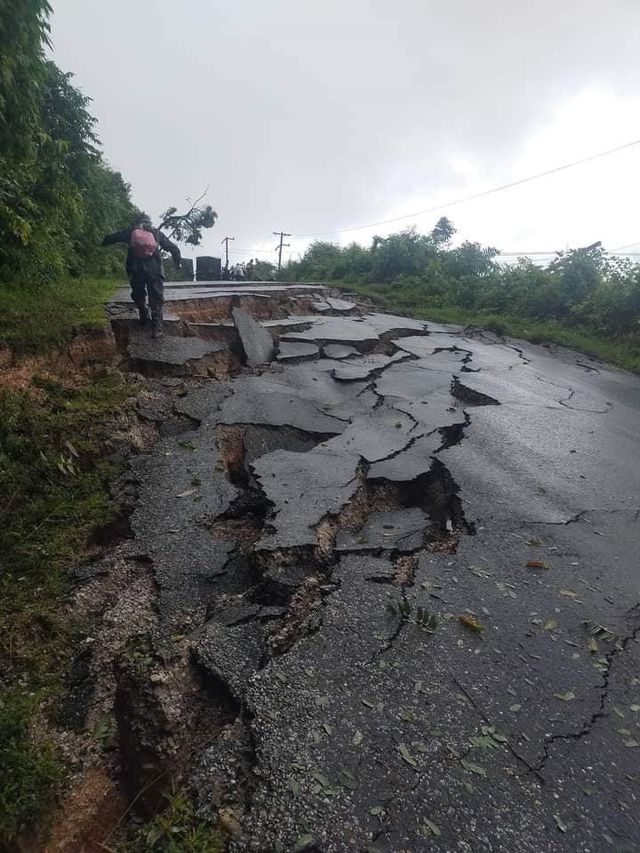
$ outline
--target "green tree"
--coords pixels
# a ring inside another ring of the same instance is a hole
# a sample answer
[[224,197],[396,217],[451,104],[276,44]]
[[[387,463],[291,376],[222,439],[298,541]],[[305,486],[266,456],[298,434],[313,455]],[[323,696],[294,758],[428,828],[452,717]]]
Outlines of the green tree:
[[53,62],[44,60],[43,49],[48,42],[49,3],[36,0],[0,0],[0,280],[38,283],[68,272],[104,272],[113,267],[116,252],[97,254],[96,244],[105,232],[122,226],[134,216],[136,210],[130,200],[128,184],[104,162],[95,130],[96,121],[89,111],[90,99],[72,84],[72,75],[62,72]]
[[0,264],[6,255],[7,243],[19,246],[29,239],[36,208],[28,193],[30,174],[36,155],[36,146],[40,124],[40,101],[44,73],[43,46],[48,40],[47,16],[51,10],[46,0],[1,0],[0,5]]
[[439,247],[444,247],[448,245],[455,234],[456,230],[451,221],[446,217],[441,217],[434,227],[429,236],[432,242]]

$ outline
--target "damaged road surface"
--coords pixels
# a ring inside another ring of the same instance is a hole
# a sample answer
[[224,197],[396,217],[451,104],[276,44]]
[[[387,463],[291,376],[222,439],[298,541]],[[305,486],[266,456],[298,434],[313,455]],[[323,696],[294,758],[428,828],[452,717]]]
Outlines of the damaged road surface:
[[152,345],[135,329],[125,295],[108,307],[125,366],[141,375],[140,414],[159,435],[151,451],[136,456],[118,489],[129,498],[128,534],[101,561],[78,570],[75,609],[96,621],[83,654],[89,689],[77,726],[89,726],[105,712],[114,720],[116,751],[111,773],[132,815],[149,818],[173,784],[185,787],[200,816],[221,826],[233,851],[634,851],[640,849],[640,379],[571,353],[499,340],[487,333],[376,313],[313,285],[251,285],[168,285],[169,335]]

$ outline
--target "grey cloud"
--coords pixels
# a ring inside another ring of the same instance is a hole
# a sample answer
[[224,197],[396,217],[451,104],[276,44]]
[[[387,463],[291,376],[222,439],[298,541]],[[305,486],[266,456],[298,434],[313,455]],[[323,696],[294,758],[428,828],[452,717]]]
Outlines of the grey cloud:
[[212,200],[220,213],[219,224],[204,245],[212,252],[226,233],[236,235],[236,246],[270,245],[270,231],[281,227],[302,234],[385,218],[391,208],[417,192],[458,191],[461,179],[450,171],[448,156],[457,151],[483,162],[486,173],[501,181],[504,165],[515,157],[530,134],[545,121],[560,102],[590,85],[606,85],[621,96],[636,93],[640,80],[636,33],[640,24],[640,5],[634,0],[583,0],[579,3],[454,0],[448,4],[426,0],[326,0],[309,2],[249,0],[187,0],[141,4],[115,0],[100,5],[80,0],[54,1],[54,56],[62,67],[77,74],[77,83],[93,98],[107,157],[132,182],[136,201],[154,213],[210,183]]

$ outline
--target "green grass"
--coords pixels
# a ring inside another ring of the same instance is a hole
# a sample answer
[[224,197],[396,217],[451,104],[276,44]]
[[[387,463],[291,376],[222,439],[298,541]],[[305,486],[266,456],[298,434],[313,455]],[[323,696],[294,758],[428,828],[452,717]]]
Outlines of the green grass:
[[178,791],[167,797],[168,807],[142,828],[138,830],[133,839],[120,847],[121,853],[221,853],[226,847],[225,836],[209,823],[200,819],[195,815],[192,802],[183,791]]
[[523,339],[535,343],[553,343],[570,348],[603,361],[634,372],[640,372],[640,342],[608,337],[589,328],[564,324],[558,321],[539,321],[524,317],[465,309],[458,306],[434,306],[413,296],[408,296],[394,291],[393,286],[377,285],[351,285],[348,289],[370,298],[390,311],[405,314],[420,319],[465,325],[471,324],[478,325],[493,331],[500,335]]
[[0,705],[0,841],[1,849],[8,849],[30,817],[40,814],[53,807],[56,787],[63,778],[63,769],[51,743],[34,744],[30,729],[30,721],[38,702],[37,696],[29,696],[21,689],[5,692]]
[[104,325],[103,303],[111,296],[119,282],[115,280],[87,278],[70,278],[45,285],[30,287],[23,285],[0,284],[0,340],[18,353],[42,353],[52,348],[64,346],[70,341],[76,328],[95,328]]
[[[132,390],[119,374],[105,372],[87,377],[87,383],[70,389],[51,379],[32,381],[38,393],[0,387],[0,552],[3,558],[0,579],[0,670],[2,674],[0,701],[0,849],[11,849],[23,828],[38,829],[45,824],[64,770],[42,722],[55,713],[56,703],[63,690],[66,668],[73,652],[77,626],[71,624],[62,606],[70,568],[84,558],[90,533],[113,518],[115,510],[109,495],[109,484],[120,467],[103,453],[110,420]],[[11,304],[11,314],[2,318],[5,337],[32,352],[46,352],[47,347],[60,347],[72,338],[79,316],[93,324],[101,323],[102,300],[113,290],[113,282],[78,281],[73,291],[64,284],[57,293],[58,302],[53,313],[49,290],[40,299],[32,291],[0,291],[0,306]],[[32,722],[38,720],[36,738]]]

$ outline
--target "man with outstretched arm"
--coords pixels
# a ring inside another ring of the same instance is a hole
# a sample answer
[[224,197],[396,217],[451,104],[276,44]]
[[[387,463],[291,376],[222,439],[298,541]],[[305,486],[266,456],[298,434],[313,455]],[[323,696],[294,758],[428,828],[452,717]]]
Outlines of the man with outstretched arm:
[[164,271],[161,250],[169,252],[177,269],[180,269],[181,254],[179,248],[159,230],[154,228],[148,216],[142,215],[133,226],[103,237],[102,246],[118,243],[125,243],[128,247],[126,269],[130,283],[132,299],[138,308],[140,324],[145,325],[150,320],[147,305],[147,293],[151,314],[152,337],[158,338],[163,336]]

